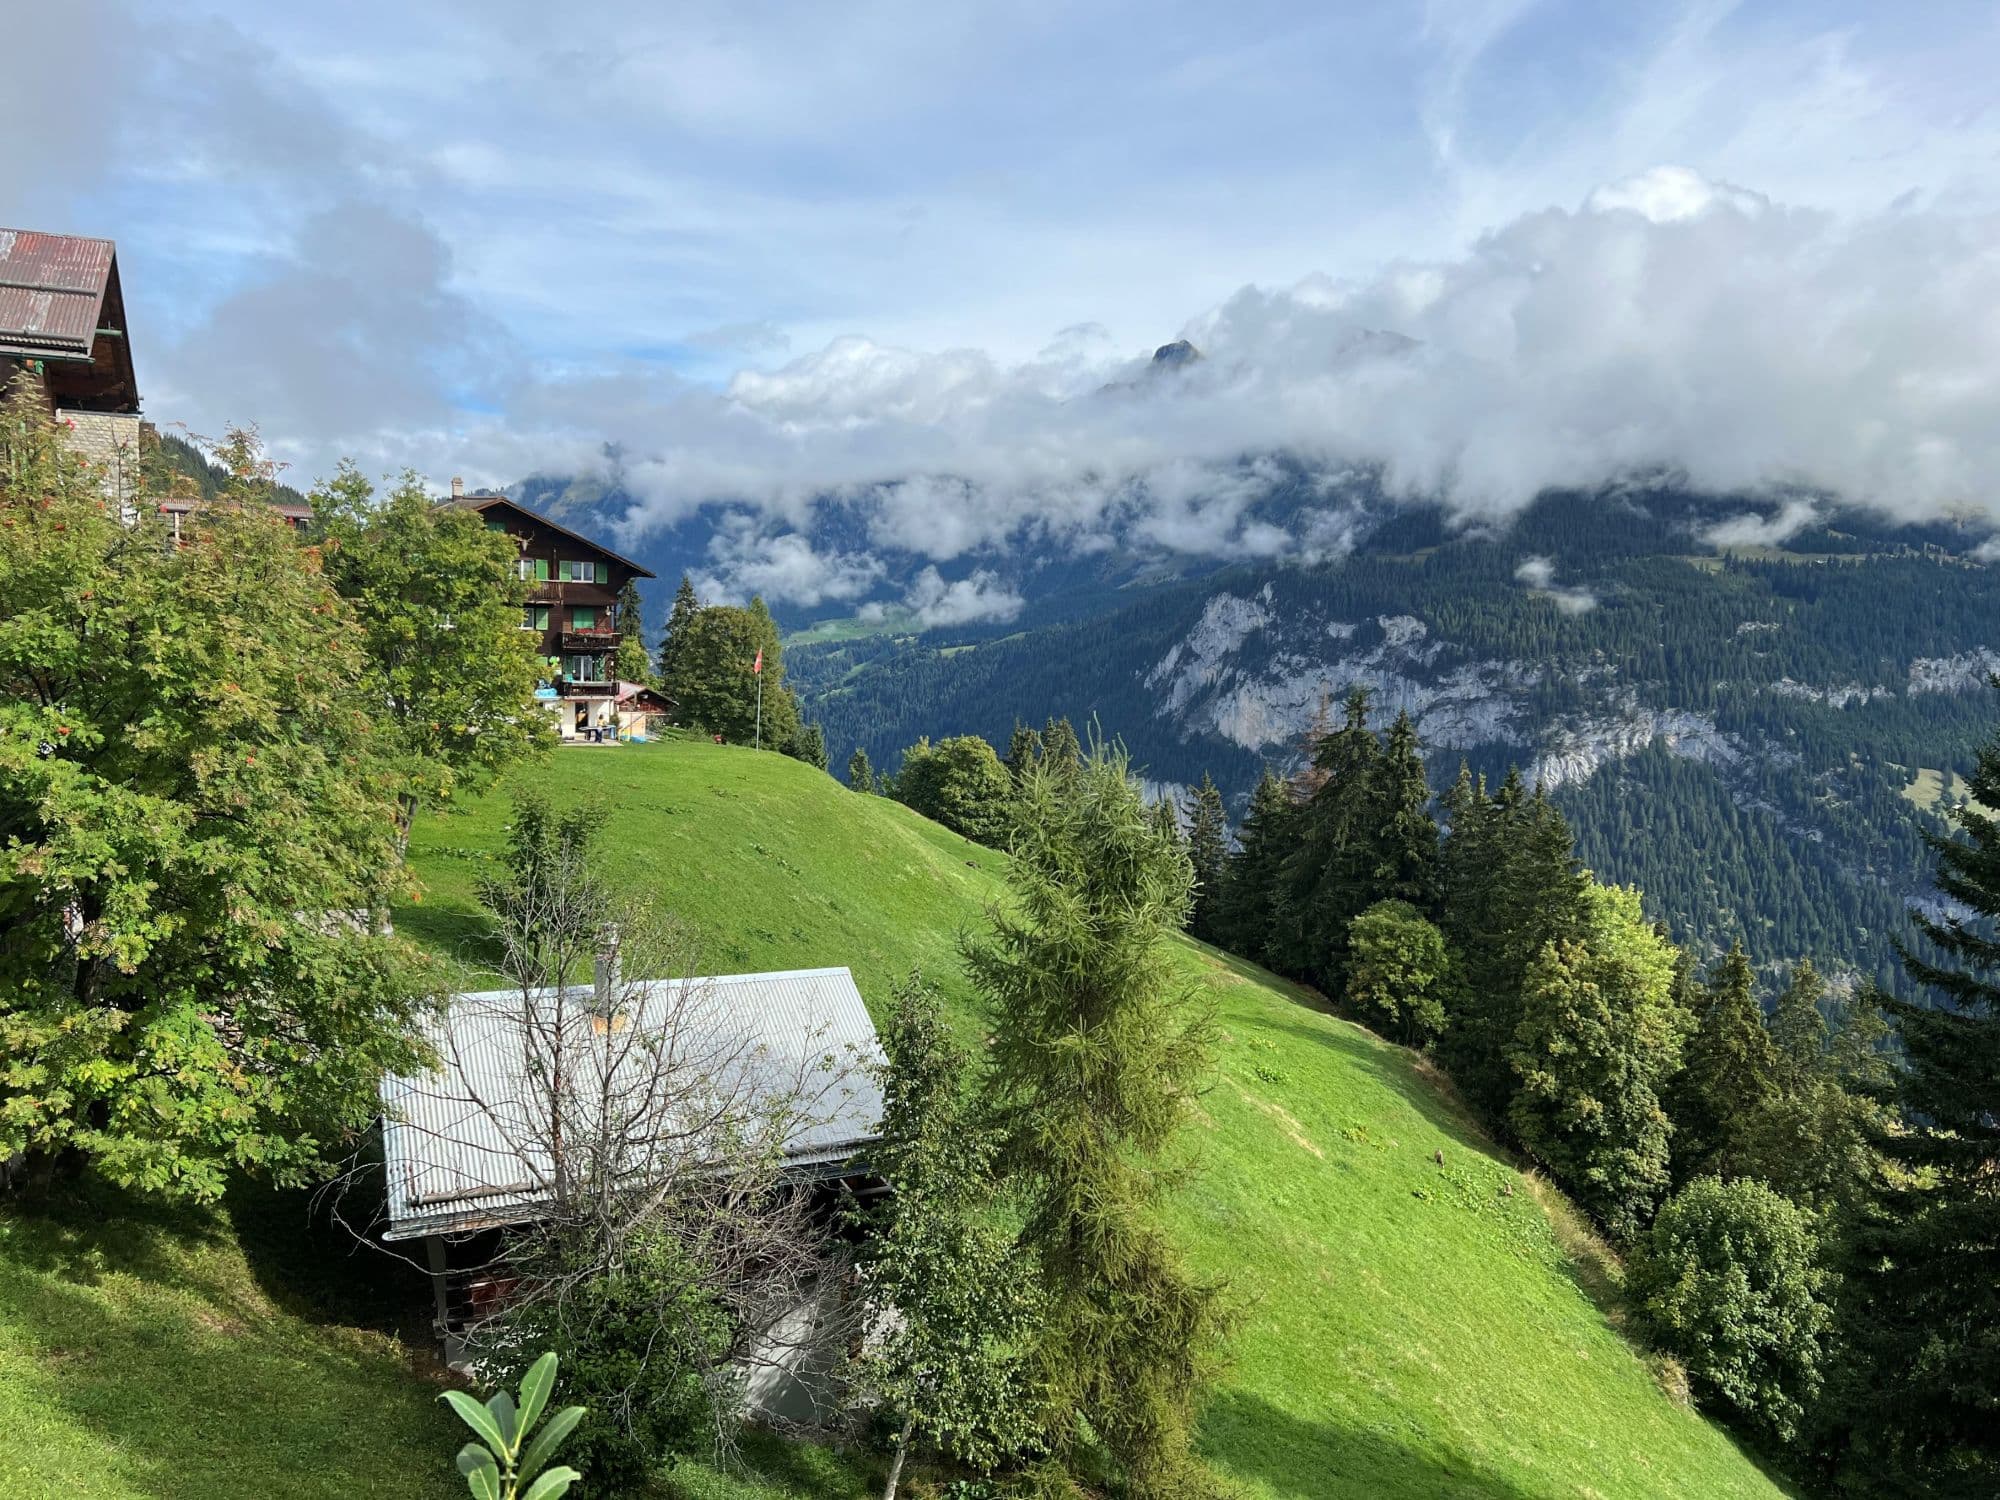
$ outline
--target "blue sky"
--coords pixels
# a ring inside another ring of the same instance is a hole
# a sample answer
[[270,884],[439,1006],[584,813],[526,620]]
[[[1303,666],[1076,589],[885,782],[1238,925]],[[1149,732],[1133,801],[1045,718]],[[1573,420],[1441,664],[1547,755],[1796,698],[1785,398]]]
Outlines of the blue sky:
[[[1644,366],[1641,389],[1670,392],[1744,351],[1673,327],[1612,352],[1578,346],[1642,298],[1721,325],[1739,289],[1732,257],[1757,267],[1759,299],[1784,304],[1793,289],[1891,321],[1881,345],[1906,363],[1854,392],[1853,424],[1879,416],[1884,390],[1955,391],[1943,439],[1959,444],[1964,391],[2000,345],[1991,327],[2000,24],[1988,5],[1470,4],[678,4],[437,0],[290,5],[23,0],[9,28],[37,58],[0,167],[0,222],[117,237],[151,414],[201,428],[252,419],[307,478],[338,457],[497,481],[590,462],[607,442],[649,467],[642,486],[663,515],[725,492],[780,517],[812,485],[972,470],[1021,434],[962,425],[1003,406],[1040,431],[1051,401],[1100,385],[1165,339],[1203,329],[1271,376],[1299,307],[1400,334],[1475,364],[1493,318],[1509,320],[1506,382],[1542,389],[1540,407],[1471,417],[1544,424],[1534,451],[1482,455],[1462,391],[1429,416],[1422,443],[1389,458],[1489,509],[1564,473],[1561,431],[1582,421],[1591,465],[1648,462],[1700,443],[1685,420],[1634,443],[1604,431],[1651,420],[1565,407],[1611,364]],[[1937,456],[1937,414],[1924,407],[1889,457],[1880,443],[1842,455],[1870,487],[1929,506],[1962,503],[1982,453]],[[1466,292],[1447,319],[1409,288],[1507,277],[1509,257],[1576,254],[1575,320]],[[1814,384],[1764,420],[1785,435],[1717,472],[1723,484],[1787,477],[1825,435],[1799,413],[1830,398]],[[1089,427],[1033,483],[1130,444],[1135,466],[1205,457]],[[1929,305],[1901,326],[1892,276],[1958,287],[1964,307]],[[1652,227],[1627,246],[1580,251],[1585,231],[1622,208]],[[1295,435],[1216,419],[1205,453]],[[1967,318],[1977,338],[1935,365],[1923,340]],[[1650,268],[1612,308],[1591,308],[1591,291],[1641,261]],[[1280,370],[1285,394],[1324,380],[1316,355]],[[80,73],[113,107],[83,119],[71,104]],[[1782,333],[1794,345],[1821,336],[1804,306]],[[1349,431],[1320,404],[1299,431]]]

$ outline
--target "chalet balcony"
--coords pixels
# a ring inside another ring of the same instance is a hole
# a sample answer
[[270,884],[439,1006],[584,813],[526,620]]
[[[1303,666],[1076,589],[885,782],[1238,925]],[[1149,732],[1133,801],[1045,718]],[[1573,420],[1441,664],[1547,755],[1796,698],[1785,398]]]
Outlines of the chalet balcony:
[[608,679],[601,680],[575,677],[565,674],[557,679],[555,686],[559,697],[604,697],[612,691],[614,684]]
[[560,632],[560,646],[563,651],[594,652],[615,650],[618,639],[617,631],[609,626],[602,626],[582,630],[566,629]]

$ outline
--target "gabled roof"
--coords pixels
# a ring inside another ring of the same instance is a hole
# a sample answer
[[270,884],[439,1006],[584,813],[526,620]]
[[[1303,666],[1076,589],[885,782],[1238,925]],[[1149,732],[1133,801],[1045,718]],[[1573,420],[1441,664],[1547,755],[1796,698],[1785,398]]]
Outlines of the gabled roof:
[[[436,1072],[385,1079],[380,1087],[390,1240],[531,1222],[539,1213],[550,1171],[531,1112],[539,1096],[530,1076],[545,1069],[555,990],[503,991],[457,994],[423,1036],[442,1062]],[[843,1163],[876,1139],[883,1102],[874,1069],[883,1061],[878,1038],[849,970],[835,968],[651,982],[624,996],[632,1027],[663,1033],[673,1017],[673,1052],[685,1062],[690,1083],[739,1102],[782,1102],[807,1075],[818,1076],[822,1090],[802,1108],[784,1145],[786,1166],[795,1171]],[[572,987],[573,1016],[589,1022],[591,985]],[[586,1025],[570,1045],[589,1047],[592,1033]],[[643,1048],[629,1052],[641,1070],[652,1053]],[[835,1071],[813,1073],[824,1058]]]
[[555,521],[547,516],[500,495],[480,495],[474,494],[446,500],[441,504],[483,513],[496,507],[503,507],[526,519],[548,527],[631,569],[638,577],[653,578],[658,576],[637,562]]
[[89,360],[105,299],[115,273],[115,247],[113,241],[21,230],[0,229],[0,355]]

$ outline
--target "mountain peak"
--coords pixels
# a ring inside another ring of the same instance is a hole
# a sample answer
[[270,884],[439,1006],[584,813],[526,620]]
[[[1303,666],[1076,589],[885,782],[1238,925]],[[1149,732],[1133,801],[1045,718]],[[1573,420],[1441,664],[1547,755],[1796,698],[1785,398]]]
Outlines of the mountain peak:
[[1183,367],[1203,359],[1202,352],[1184,338],[1160,346],[1152,355],[1152,365],[1154,369]]

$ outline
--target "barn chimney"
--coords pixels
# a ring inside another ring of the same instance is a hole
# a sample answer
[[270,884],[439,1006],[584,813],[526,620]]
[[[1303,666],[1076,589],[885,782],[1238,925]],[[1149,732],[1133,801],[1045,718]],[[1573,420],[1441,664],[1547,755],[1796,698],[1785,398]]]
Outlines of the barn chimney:
[[464,482],[461,476],[453,476],[451,480],[451,492],[453,499],[461,499],[464,494]]
[[608,925],[601,935],[594,965],[594,998],[597,1015],[609,1019],[616,1011],[620,998],[621,979],[619,958],[620,936],[617,925]]

